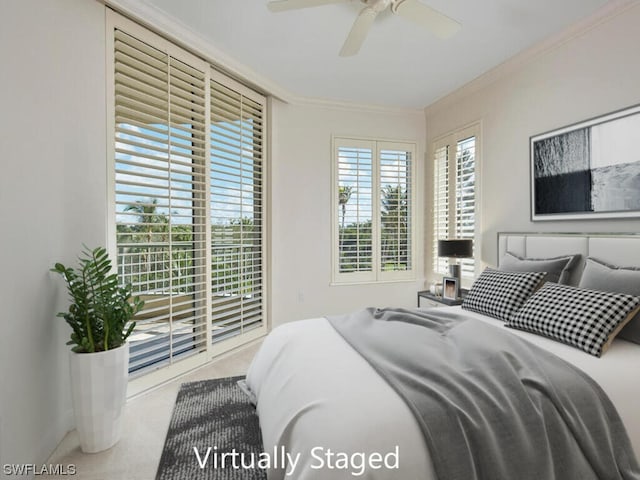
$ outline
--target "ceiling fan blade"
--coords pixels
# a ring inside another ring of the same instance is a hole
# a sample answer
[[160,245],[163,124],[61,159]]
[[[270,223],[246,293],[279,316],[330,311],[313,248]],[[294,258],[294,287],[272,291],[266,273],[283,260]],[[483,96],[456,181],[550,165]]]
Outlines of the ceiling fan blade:
[[330,4],[343,3],[350,1],[348,0],[274,0],[276,1],[271,1],[266,5],[271,12],[278,12],[297,9],[302,9]]
[[452,19],[432,8],[416,0],[400,0],[392,5],[392,11],[410,20],[431,31],[435,35],[440,38],[448,38],[455,34],[461,27],[460,23]]
[[352,56],[358,53],[378,13],[377,11],[370,7],[365,7],[360,13],[354,23],[348,36],[343,45],[339,55],[343,57]]

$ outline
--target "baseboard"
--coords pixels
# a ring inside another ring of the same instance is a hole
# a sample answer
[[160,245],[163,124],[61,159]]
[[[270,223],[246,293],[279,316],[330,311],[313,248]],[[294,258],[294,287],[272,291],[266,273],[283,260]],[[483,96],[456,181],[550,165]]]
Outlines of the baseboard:
[[67,434],[74,429],[73,413],[73,409],[68,409],[59,419],[54,426],[54,427],[43,433],[39,447],[36,452],[36,465],[47,464],[58,447]]

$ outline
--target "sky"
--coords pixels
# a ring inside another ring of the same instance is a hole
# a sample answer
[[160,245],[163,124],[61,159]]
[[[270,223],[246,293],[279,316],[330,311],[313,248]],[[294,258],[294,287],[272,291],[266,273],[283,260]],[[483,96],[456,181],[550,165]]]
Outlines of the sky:
[[[339,186],[350,186],[352,190],[352,195],[346,206],[345,225],[371,220],[372,214],[372,199],[373,149],[339,147],[338,154],[338,180]],[[379,187],[402,185],[406,187],[408,181],[407,174],[407,166],[411,167],[411,160],[406,152],[390,150],[380,150],[379,172],[381,180]],[[342,209],[339,205],[339,221],[342,222]]]
[[[205,182],[202,170],[199,176],[192,174],[191,142],[172,134],[171,171],[167,172],[167,158],[168,128],[162,125],[152,125],[146,128],[130,124],[119,124],[116,135],[116,201],[117,223],[137,222],[135,215],[125,213],[126,207],[140,201],[149,203],[153,198],[158,198],[158,214],[171,215],[173,224],[188,224],[193,222],[193,211],[192,190],[194,182]],[[211,203],[212,224],[222,224],[241,217],[253,217],[254,168],[254,161],[252,125],[248,120],[244,122],[240,131],[240,121],[212,124],[209,139],[211,150],[210,169],[216,183],[209,190],[209,199]],[[192,135],[189,128],[175,130],[176,134]],[[169,180],[171,180],[171,206],[168,205],[169,189]]]

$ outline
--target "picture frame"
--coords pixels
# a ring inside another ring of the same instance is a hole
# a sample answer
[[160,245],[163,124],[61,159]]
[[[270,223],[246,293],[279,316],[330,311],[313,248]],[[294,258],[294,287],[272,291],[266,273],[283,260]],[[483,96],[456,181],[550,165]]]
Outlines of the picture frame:
[[450,300],[457,300],[458,298],[459,288],[458,279],[454,277],[443,277],[442,292],[442,298]]
[[640,217],[640,151],[637,147],[637,139],[640,134],[640,105],[631,107],[541,134],[530,137],[530,167],[531,221],[537,221]]

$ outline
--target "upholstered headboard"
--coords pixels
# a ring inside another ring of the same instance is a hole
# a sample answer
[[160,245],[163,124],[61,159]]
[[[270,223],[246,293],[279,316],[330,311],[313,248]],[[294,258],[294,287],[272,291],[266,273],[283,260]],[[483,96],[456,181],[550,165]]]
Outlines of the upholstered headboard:
[[582,257],[580,265],[574,271],[570,283],[574,285],[578,284],[584,265],[585,259],[590,256],[614,265],[640,267],[640,234],[560,233],[520,233],[500,232],[498,236],[498,262],[507,251],[522,257],[535,258],[548,258],[571,254],[580,254]]

